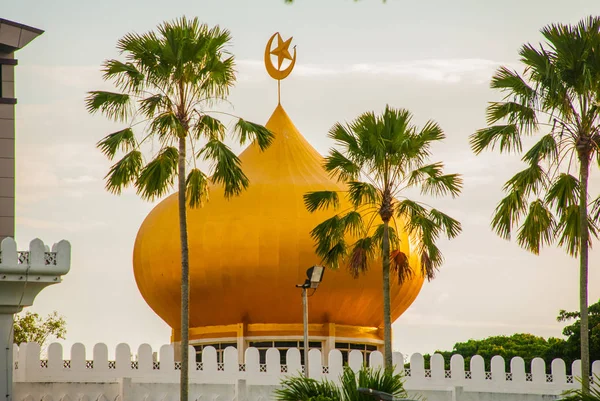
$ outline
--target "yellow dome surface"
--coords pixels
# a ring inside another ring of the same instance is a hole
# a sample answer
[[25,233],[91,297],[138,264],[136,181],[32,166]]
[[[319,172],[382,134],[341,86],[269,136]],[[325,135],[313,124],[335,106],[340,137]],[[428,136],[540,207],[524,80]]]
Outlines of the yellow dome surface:
[[[298,131],[282,107],[278,106],[266,125],[275,135],[273,143],[264,153],[253,143],[240,156],[242,166],[250,181],[250,187],[239,196],[226,201],[219,186],[210,187],[210,200],[202,208],[188,209],[188,224],[190,259],[190,325],[193,339],[194,328],[243,324],[302,324],[301,291],[294,286],[304,282],[307,268],[321,261],[315,254],[310,232],[315,226],[335,212],[331,211],[307,212],[303,202],[303,194],[317,190],[344,190],[341,185],[329,177],[322,167],[323,159]],[[143,222],[136,239],[133,256],[134,275],[141,294],[152,309],[177,332],[180,324],[180,249],[177,194],[173,194],[156,206]],[[326,271],[321,285],[309,302],[309,323],[343,325],[376,328],[383,325],[382,276],[380,262],[373,262],[367,274],[355,279],[344,269]],[[397,319],[416,298],[424,280],[418,275],[401,286],[394,279],[391,287],[392,319]],[[415,264],[417,258],[409,252],[407,235],[401,234],[403,250]],[[349,205],[342,200],[342,208]]]

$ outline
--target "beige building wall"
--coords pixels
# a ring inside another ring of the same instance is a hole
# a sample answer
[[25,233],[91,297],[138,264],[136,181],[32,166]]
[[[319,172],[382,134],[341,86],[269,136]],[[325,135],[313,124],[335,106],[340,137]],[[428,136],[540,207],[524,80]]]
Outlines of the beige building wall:
[[15,232],[15,109],[17,101],[15,93],[15,68],[18,63],[14,56],[15,52],[24,47],[43,32],[42,30],[4,19],[0,17],[0,241],[7,237],[14,237]]
[[15,217],[15,108],[16,100],[14,97],[14,70],[16,63],[14,59],[14,53],[0,53],[0,129],[0,240],[6,237],[14,237]]

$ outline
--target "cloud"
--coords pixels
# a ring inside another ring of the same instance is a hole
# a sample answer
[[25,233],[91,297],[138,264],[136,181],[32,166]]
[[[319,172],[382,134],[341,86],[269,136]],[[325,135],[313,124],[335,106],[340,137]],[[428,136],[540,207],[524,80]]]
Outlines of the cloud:
[[94,229],[107,226],[107,223],[98,221],[56,221],[32,218],[24,217],[19,217],[18,225],[35,229],[57,229],[72,232],[77,232],[93,230]]
[[556,329],[557,324],[526,324],[521,322],[517,323],[513,322],[491,321],[465,320],[461,320],[440,315],[425,315],[413,312],[409,310],[401,316],[402,325],[421,326],[461,327],[460,328],[470,327],[475,328],[492,328],[496,329],[513,328],[518,327],[518,330],[525,331],[548,330]]
[[98,178],[87,175],[81,175],[81,176],[65,178],[62,181],[68,184],[79,184],[95,182],[99,179]]
[[[294,74],[301,77],[336,77],[346,75],[368,75],[415,78],[420,80],[451,84],[462,82],[480,84],[488,82],[491,75],[500,65],[507,65],[508,63],[484,59],[445,59],[411,60],[395,63],[368,63],[337,65],[305,64],[296,66]],[[240,80],[252,80],[248,74],[254,75],[259,70],[263,69],[263,61],[253,60],[240,60],[236,62],[240,68]],[[267,78],[265,73],[262,79]]]
[[58,197],[81,198],[86,194],[95,189],[95,185],[102,177],[104,166],[100,161],[101,157],[95,153],[93,148],[80,144],[63,142],[49,145],[29,144],[17,151],[16,187],[19,204],[35,204],[52,197]]

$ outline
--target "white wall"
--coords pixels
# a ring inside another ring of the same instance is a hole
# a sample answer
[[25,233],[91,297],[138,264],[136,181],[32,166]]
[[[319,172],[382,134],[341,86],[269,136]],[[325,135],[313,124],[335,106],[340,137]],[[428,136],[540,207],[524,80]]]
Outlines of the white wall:
[[[174,361],[172,344],[160,348],[157,361],[153,361],[153,351],[149,345],[141,345],[132,361],[130,348],[125,343],[117,346],[114,361],[109,361],[107,345],[98,344],[90,351],[80,344],[73,345],[69,356],[64,356],[61,344],[50,344],[47,359],[40,359],[40,347],[36,344],[24,344],[14,348],[14,380],[15,384],[14,401],[117,401],[176,401],[178,397],[179,363]],[[465,371],[463,358],[457,355],[451,357],[451,370],[445,370],[443,357],[438,354],[432,356],[431,369],[425,370],[423,357],[419,354],[411,355],[409,369],[404,370],[402,354],[396,352],[393,356],[398,368],[406,374],[405,386],[409,393],[427,397],[428,401],[449,400],[525,400],[538,401],[557,398],[566,390],[577,388],[578,384],[576,378],[581,372],[579,360],[572,365],[572,375],[567,375],[564,360],[552,361],[551,374],[546,374],[545,362],[539,358],[532,361],[531,372],[527,375],[523,358],[513,358],[506,370],[504,361],[499,355],[492,359],[490,372],[485,371],[483,358],[479,356],[472,357],[469,369]],[[237,350],[230,348],[225,350],[224,363],[217,363],[216,351],[211,347],[206,347],[202,355],[202,363],[190,362],[190,400],[211,401],[264,401],[272,399],[272,392],[284,377],[301,371],[300,352],[296,349],[287,350],[287,365],[281,367],[278,349],[268,349],[266,364],[259,364],[258,349],[250,348],[245,352],[245,364],[239,364]],[[322,366],[320,350],[310,350],[309,363],[311,377],[337,381],[343,369],[341,353],[336,349],[329,353],[329,366]],[[349,357],[349,366],[358,370],[362,363],[362,354],[354,350]],[[372,352],[370,359],[371,366],[382,366],[383,359],[380,352]],[[593,363],[593,373],[600,375],[600,360]]]

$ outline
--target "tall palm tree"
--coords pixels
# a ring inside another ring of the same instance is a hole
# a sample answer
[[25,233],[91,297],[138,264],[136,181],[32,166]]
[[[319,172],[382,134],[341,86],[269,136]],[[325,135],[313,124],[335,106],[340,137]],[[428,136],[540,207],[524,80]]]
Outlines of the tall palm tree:
[[544,27],[541,32],[547,42],[538,46],[526,43],[519,52],[524,69],[521,74],[506,67],[501,67],[492,78],[491,87],[504,94],[504,101],[490,103],[487,109],[487,120],[489,127],[479,130],[471,136],[470,141],[473,150],[477,155],[485,149],[498,147],[500,152],[522,152],[522,137],[542,134],[538,141],[521,158],[527,167],[506,182],[504,189],[506,195],[497,206],[492,221],[492,228],[503,238],[510,239],[516,228],[517,244],[537,255],[542,246],[556,243],[573,256],[578,256],[580,263],[581,357],[583,374],[582,383],[584,391],[588,391],[590,369],[588,331],[588,248],[591,242],[590,233],[596,236],[597,230],[594,221],[589,218],[589,207],[600,205],[598,198],[591,205],[589,201],[588,180],[593,159],[600,162],[598,148],[600,143],[599,120],[600,69],[600,18],[590,16],[576,25],[554,24]]
[[404,382],[402,374],[396,373],[390,369],[376,369],[364,367],[355,373],[350,367],[346,366],[340,377],[339,386],[326,380],[319,381],[300,375],[283,379],[280,388],[275,390],[274,398],[279,401],[374,401],[371,396],[358,392],[359,387],[370,389],[393,395],[397,399],[407,398],[407,394],[404,388]]
[[[237,195],[248,186],[248,179],[242,170],[240,160],[224,142],[227,128],[206,109],[215,102],[225,99],[235,80],[234,59],[225,49],[231,37],[227,30],[200,24],[197,18],[188,21],[185,17],[174,21],[162,23],[155,32],[140,34],[130,33],[118,41],[117,47],[126,61],[111,59],[103,64],[104,79],[113,83],[119,92],[91,91],[86,101],[89,113],[101,112],[110,119],[124,123],[126,127],[103,138],[98,144],[99,149],[111,160],[120,152],[126,153],[110,169],[106,177],[106,189],[118,195],[125,187],[133,186],[143,199],[152,200],[165,195],[177,180],[181,250],[181,401],[188,400],[188,369],[189,269],[186,206],[199,208],[208,198],[208,184],[213,183],[223,185],[226,198]],[[241,145],[248,140],[256,141],[263,150],[272,141],[272,134],[262,126],[238,118],[234,130]],[[204,171],[197,164],[197,160],[210,167]],[[186,167],[188,163],[192,166],[186,175]],[[188,145],[192,152],[188,156]]]
[[[341,263],[345,264],[353,276],[357,277],[368,269],[369,263],[380,258],[382,262],[384,310],[384,358],[386,367],[392,366],[390,285],[390,266],[392,266],[399,282],[403,282],[418,269],[431,281],[444,260],[436,242],[441,233],[452,239],[461,231],[460,223],[438,210],[404,196],[406,190],[415,187],[420,189],[423,195],[458,195],[462,187],[462,180],[458,174],[444,174],[442,162],[427,164],[431,151],[431,144],[442,140],[445,136],[436,122],[429,121],[420,130],[411,123],[412,115],[408,110],[386,107],[384,114],[377,116],[371,112],[364,113],[349,125],[335,124],[328,134],[336,143],[339,149],[333,148],[325,160],[324,167],[334,177],[347,185],[346,195],[352,207],[348,210],[342,210],[313,229],[311,234],[316,242],[316,251],[328,266],[335,268]],[[339,208],[340,203],[338,191],[315,191],[304,196],[307,209],[312,212],[329,207]],[[407,232],[421,262],[419,266],[409,266],[409,256],[400,251],[399,230]]]

